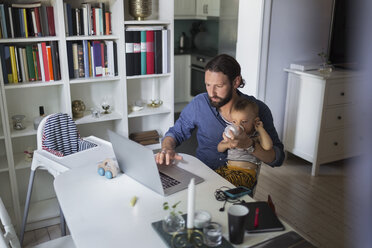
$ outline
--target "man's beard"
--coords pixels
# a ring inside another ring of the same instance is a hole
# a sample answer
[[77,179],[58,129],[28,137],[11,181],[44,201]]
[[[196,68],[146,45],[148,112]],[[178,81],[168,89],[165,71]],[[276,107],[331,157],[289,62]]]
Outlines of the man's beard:
[[220,99],[220,101],[218,102],[213,102],[211,97],[209,95],[209,100],[211,105],[216,108],[218,109],[225,105],[226,104],[232,99],[233,93],[233,87],[231,87],[226,97],[225,98],[221,98],[216,96],[214,97]]

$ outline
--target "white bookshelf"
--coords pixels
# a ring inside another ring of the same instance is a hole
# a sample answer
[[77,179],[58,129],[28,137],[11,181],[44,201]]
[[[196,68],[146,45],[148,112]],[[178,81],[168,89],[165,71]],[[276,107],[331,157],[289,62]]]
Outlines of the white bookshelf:
[[[61,80],[48,82],[38,81],[13,84],[4,84],[0,66],[0,109],[1,113],[0,136],[0,196],[8,209],[12,209],[12,220],[18,230],[21,224],[31,162],[26,161],[24,152],[29,146],[36,150],[36,131],[33,126],[33,119],[39,115],[39,106],[44,106],[46,114],[61,112],[67,113],[72,116],[71,104],[72,100],[82,100],[86,106],[86,110],[82,118],[74,119],[81,134],[85,136],[93,135],[106,139],[106,129],[112,129],[126,137],[133,132],[157,130],[162,136],[168,128],[173,125],[174,117],[173,83],[174,79],[173,72],[173,35],[174,31],[173,14],[173,1],[163,0],[153,0],[153,14],[144,21],[136,21],[129,15],[128,1],[114,0],[41,0],[42,4],[53,6],[56,36],[6,39],[0,39],[0,44],[4,45],[11,44],[17,46],[53,41],[58,43],[59,60],[61,76]],[[171,38],[169,42],[170,62],[171,67],[169,73],[126,77],[125,46],[125,25],[164,25],[170,30]],[[93,41],[115,41],[117,45],[118,76],[69,79],[67,48],[67,42],[80,42],[84,40]],[[67,36],[64,20],[64,2],[70,3],[73,8],[80,7],[82,3],[87,2],[93,3],[104,2],[106,7],[111,11],[112,34],[96,36]],[[28,221],[28,230],[58,223],[58,206],[53,190],[51,176],[45,172],[38,172],[34,182],[42,185],[34,186]],[[137,112],[130,112],[128,107],[137,99],[147,100],[150,94],[149,90],[152,80],[157,80],[159,87],[160,97],[163,103],[159,108],[147,108]],[[109,114],[101,114],[99,118],[93,117],[90,110],[100,108],[103,97],[108,97],[113,107]],[[25,115],[24,130],[13,130],[12,116],[17,114]],[[5,0],[6,3],[33,3],[35,0]],[[160,149],[160,144],[146,146],[154,150]]]

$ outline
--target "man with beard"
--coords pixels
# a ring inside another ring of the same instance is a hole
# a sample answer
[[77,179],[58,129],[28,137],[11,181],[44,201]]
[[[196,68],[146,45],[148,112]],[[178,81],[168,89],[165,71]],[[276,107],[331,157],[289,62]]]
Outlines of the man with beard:
[[244,87],[245,82],[242,78],[240,65],[234,58],[225,54],[214,57],[205,67],[205,83],[207,92],[198,95],[185,107],[175,125],[169,129],[162,141],[162,150],[156,154],[156,162],[159,164],[165,164],[169,165],[174,159],[179,160],[183,158],[175,152],[175,148],[190,137],[194,129],[197,128],[197,137],[198,145],[195,156],[212,169],[216,170],[220,167],[226,165],[226,152],[222,153],[218,152],[217,147],[222,138],[225,127],[231,123],[232,119],[230,114],[232,107],[239,97],[245,97],[255,102],[259,108],[259,117],[273,142],[273,147],[269,150],[264,150],[259,143],[255,143],[244,131],[228,140],[231,148],[244,148],[260,160],[273,167],[281,165],[284,159],[283,145],[279,139],[273,121],[270,109],[262,102],[254,97],[243,94],[237,89]]

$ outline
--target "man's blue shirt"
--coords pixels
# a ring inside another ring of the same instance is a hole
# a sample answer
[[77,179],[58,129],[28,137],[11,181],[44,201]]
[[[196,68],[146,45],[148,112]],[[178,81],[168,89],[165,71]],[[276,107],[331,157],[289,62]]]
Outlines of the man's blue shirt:
[[[227,125],[215,107],[211,106],[207,93],[203,93],[198,95],[184,108],[174,126],[169,129],[165,136],[173,137],[176,141],[177,146],[181,144],[185,140],[189,139],[194,129],[197,128],[197,137],[198,145],[195,156],[211,168],[214,169],[226,164],[227,152],[222,153],[218,152],[217,147],[222,138],[222,133]],[[284,157],[283,145],[280,140],[274,126],[271,112],[265,103],[251,96],[245,95],[238,91],[238,94],[256,102],[259,107],[259,117],[264,124],[264,128],[270,136],[273,142],[273,146],[276,156],[275,160],[268,164],[271,166],[279,166],[283,163]]]

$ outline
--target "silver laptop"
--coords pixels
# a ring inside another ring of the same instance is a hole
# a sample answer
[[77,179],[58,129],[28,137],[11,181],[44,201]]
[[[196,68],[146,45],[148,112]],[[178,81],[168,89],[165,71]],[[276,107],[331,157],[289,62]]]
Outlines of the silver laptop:
[[115,155],[121,170],[129,176],[152,190],[162,195],[166,196],[187,188],[191,178],[195,178],[195,184],[205,181],[202,178],[183,169],[175,165],[168,166],[156,164],[154,155],[152,150],[118,134],[108,129],[108,135],[113,147]]

